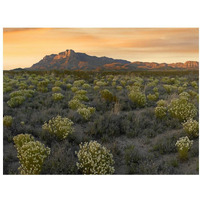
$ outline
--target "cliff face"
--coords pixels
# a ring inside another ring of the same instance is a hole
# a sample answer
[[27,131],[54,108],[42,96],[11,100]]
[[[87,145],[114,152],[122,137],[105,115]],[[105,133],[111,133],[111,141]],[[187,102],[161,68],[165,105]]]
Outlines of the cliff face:
[[90,56],[84,53],[77,53],[72,50],[67,50],[58,54],[54,54],[46,56],[41,60],[30,68],[30,70],[50,70],[54,69],[61,70],[112,70],[158,70],[181,69],[185,69],[198,70],[199,68],[199,62],[195,61],[188,61],[184,63],[179,63],[181,62],[168,64],[167,63],[145,62],[132,62],[132,63],[126,60],[114,59],[106,57],[102,57]]

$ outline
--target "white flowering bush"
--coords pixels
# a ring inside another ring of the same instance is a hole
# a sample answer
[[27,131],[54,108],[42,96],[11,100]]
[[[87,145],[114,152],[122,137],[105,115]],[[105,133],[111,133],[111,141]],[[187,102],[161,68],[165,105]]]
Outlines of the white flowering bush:
[[55,117],[48,121],[48,124],[46,121],[42,127],[42,129],[47,131],[52,135],[56,136],[58,139],[62,140],[64,139],[70,134],[74,131],[73,126],[72,128],[73,123],[70,119],[66,118],[62,118],[62,117],[58,115],[59,116]]
[[8,106],[14,108],[12,107],[16,107],[20,105],[25,101],[25,97],[23,96],[15,96],[17,97],[13,97],[8,101],[7,102]]
[[100,91],[101,96],[104,100],[112,102],[112,101],[116,101],[116,97],[107,89],[103,89],[105,90]]
[[76,152],[78,159],[77,166],[80,171],[84,174],[113,174],[114,172],[114,163],[113,156],[110,152],[109,150],[108,150],[100,144],[95,141],[91,141],[88,143],[89,142],[85,142],[83,145],[82,143],[78,146],[80,146],[80,149],[78,153]]
[[80,102],[81,101],[77,99],[73,99],[69,101],[68,104],[68,105],[71,109],[76,110],[79,108],[85,108],[86,106]]
[[64,97],[64,95],[60,93],[55,93],[51,95],[53,96],[52,97],[54,101],[59,101],[63,99]]
[[130,100],[138,106],[140,107],[144,107],[146,104],[146,98],[145,94],[141,93],[143,92],[137,91],[132,90],[129,94],[128,97],[129,95]]
[[151,101],[156,101],[158,99],[159,95],[158,93],[154,94],[151,94],[147,95],[148,100]]
[[170,85],[163,85],[164,88],[169,95],[172,91],[172,86]]
[[116,86],[117,91],[118,90],[122,90],[124,88],[121,86]]
[[12,116],[4,116],[3,119],[3,125],[7,127],[11,127],[12,125],[13,120]]
[[16,148],[18,152],[22,146],[26,143],[27,143],[31,141],[35,141],[33,136],[30,134],[18,134],[18,135],[13,137],[13,140],[15,144],[15,148]]
[[69,90],[72,86],[72,84],[68,83],[67,85],[66,83],[66,86]]
[[190,149],[193,143],[193,141],[192,140],[188,140],[190,139],[186,136],[187,137],[183,137],[179,138],[180,139],[176,142],[175,146],[177,147],[180,159],[184,160],[188,159],[188,152]]
[[92,87],[88,84],[86,83],[81,86],[85,89],[88,89]]
[[155,114],[157,118],[162,118],[166,116],[167,112],[167,108],[163,106],[157,106],[155,109]]
[[86,82],[83,80],[76,80],[78,81],[74,81],[73,86],[78,87],[84,84]]
[[162,106],[166,106],[167,104],[168,103],[164,100],[162,99],[158,101],[157,104],[158,107]]
[[33,137],[29,134],[19,134],[13,138],[18,155],[17,156],[21,165],[19,168],[18,168],[21,174],[27,174],[31,175],[36,174],[40,174],[42,167],[43,163],[45,159],[50,153],[50,148],[43,146],[45,145],[38,141],[35,141]]
[[101,88],[98,86],[94,86],[94,90],[99,90]]
[[88,120],[92,115],[95,111],[95,108],[91,107],[87,107],[89,108],[78,108],[77,112],[85,119]]
[[74,92],[78,91],[78,88],[76,87],[71,87],[71,91]]
[[197,114],[197,109],[194,104],[188,102],[187,99],[183,98],[179,98],[181,99],[173,99],[168,107],[168,110],[172,117],[179,119],[181,121],[182,121],[195,117]]
[[180,98],[183,99],[189,100],[190,94],[186,92],[183,92],[179,94]]
[[57,92],[61,92],[62,89],[59,87],[54,87],[51,89],[53,90],[51,91],[56,93]]
[[196,137],[199,135],[199,125],[198,121],[191,119],[187,120],[184,124],[183,122],[183,128],[184,130],[189,136]]
[[76,99],[80,101],[89,101],[89,98],[84,94],[74,94],[76,95],[72,98],[75,99]]

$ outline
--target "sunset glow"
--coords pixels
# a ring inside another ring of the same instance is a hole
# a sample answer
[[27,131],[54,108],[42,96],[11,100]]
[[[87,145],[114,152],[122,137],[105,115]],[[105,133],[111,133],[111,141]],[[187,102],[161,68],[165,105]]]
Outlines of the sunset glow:
[[3,65],[4,69],[9,69],[30,67],[35,63],[42,59],[45,55],[54,54],[64,51],[67,49],[72,49],[76,52],[80,52],[96,56],[105,56],[117,59],[125,59],[132,62],[137,61],[159,62],[160,63],[164,62],[168,63],[179,62],[184,62],[189,60],[194,61],[199,61],[199,32],[198,28],[27,28],[4,28],[3,41]]

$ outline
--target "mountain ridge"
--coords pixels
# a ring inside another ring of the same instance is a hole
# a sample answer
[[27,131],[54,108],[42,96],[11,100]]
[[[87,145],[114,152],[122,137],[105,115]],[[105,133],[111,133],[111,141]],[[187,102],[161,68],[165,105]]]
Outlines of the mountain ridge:
[[91,56],[84,53],[77,53],[71,49],[67,49],[66,51],[55,54],[47,55],[37,63],[33,64],[29,69],[30,70],[87,70],[92,70],[96,71],[105,70],[159,70],[182,69],[186,69],[195,70],[199,69],[199,62],[195,61],[187,61],[184,63],[179,62],[167,64],[168,63],[146,62],[142,62],[138,61],[132,62],[126,60],[120,59],[115,59],[103,56],[104,57]]

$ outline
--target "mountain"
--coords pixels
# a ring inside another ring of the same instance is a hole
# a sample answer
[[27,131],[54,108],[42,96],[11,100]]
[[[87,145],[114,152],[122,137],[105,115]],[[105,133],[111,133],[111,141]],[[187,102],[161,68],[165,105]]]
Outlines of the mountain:
[[106,64],[117,63],[121,64],[125,64],[130,63],[129,61],[117,59],[114,59],[106,57],[102,57],[90,56],[84,53],[76,53],[72,50],[67,50],[64,52],[62,52],[58,54],[53,54],[45,57],[37,63],[33,65],[30,69],[34,69],[35,70],[40,69],[44,70],[59,69],[64,70],[62,69],[73,70],[79,70],[77,69],[84,70],[94,70],[98,67],[100,67]]
[[53,54],[45,56],[44,58],[37,63],[33,65],[28,69],[31,70],[54,70],[52,69],[61,70],[93,70],[97,71],[106,70],[119,70],[124,71],[131,70],[129,71],[136,70],[171,70],[175,69],[180,70],[182,69],[197,70],[199,69],[199,62],[195,61],[188,61],[184,63],[179,63],[181,62],[168,64],[167,63],[145,62],[131,62],[126,60],[116,59],[106,57],[102,57],[90,56],[84,53],[77,53],[72,50],[67,50],[58,54]]

